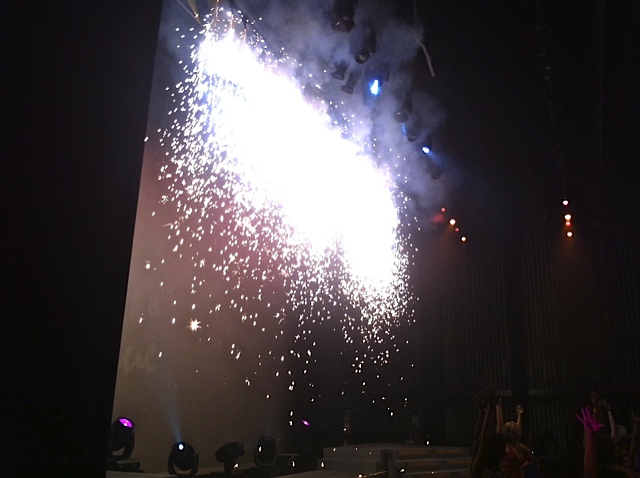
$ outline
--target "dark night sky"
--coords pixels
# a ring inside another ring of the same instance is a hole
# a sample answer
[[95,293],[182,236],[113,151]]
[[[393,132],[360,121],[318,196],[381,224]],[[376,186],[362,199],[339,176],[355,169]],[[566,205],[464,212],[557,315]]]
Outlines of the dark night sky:
[[[3,210],[2,257],[4,327],[1,368],[6,418],[3,449],[9,458],[2,476],[34,475],[103,476],[104,428],[109,425],[138,189],[160,5],[117,1],[98,4],[83,2],[8,7],[3,15],[7,40],[3,42],[3,108],[6,124],[1,145]],[[564,182],[568,193],[583,202],[575,205],[592,224],[638,231],[638,92],[638,8],[635,2],[531,2],[458,0],[443,2],[420,1],[425,16],[426,34],[438,76],[432,82],[451,112],[441,133],[464,176],[454,201],[471,221],[500,221],[516,211],[527,211],[524,219],[553,208]],[[551,102],[536,55],[535,25],[543,25],[549,33],[547,53],[554,87]],[[549,105],[557,111],[558,129],[549,126]],[[523,200],[503,208],[505,198],[518,192]],[[598,98],[603,100],[603,115],[597,115]]]

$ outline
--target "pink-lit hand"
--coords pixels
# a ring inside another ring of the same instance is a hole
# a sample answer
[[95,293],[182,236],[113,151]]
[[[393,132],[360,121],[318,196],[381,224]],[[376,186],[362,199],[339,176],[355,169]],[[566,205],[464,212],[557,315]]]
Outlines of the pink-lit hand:
[[581,411],[581,415],[575,414],[578,419],[583,425],[585,430],[591,434],[595,433],[600,429],[604,427],[604,425],[598,421],[593,413],[589,407],[583,407]]

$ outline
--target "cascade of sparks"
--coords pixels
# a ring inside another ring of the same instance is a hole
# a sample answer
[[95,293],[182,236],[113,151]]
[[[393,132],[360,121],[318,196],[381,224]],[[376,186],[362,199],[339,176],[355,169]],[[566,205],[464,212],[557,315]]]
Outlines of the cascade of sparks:
[[[394,341],[394,329],[412,319],[412,299],[406,271],[412,259],[409,238],[401,234],[403,197],[384,162],[365,150],[366,138],[360,138],[344,124],[339,127],[320,106],[309,101],[289,74],[294,63],[282,50],[273,55],[257,33],[249,33],[233,15],[216,10],[214,21],[195,37],[199,41],[192,46],[192,63],[184,67],[185,79],[177,84],[171,126],[161,131],[161,143],[168,159],[161,169],[160,180],[168,186],[162,202],[176,212],[167,237],[176,256],[193,264],[191,331],[206,327],[207,316],[233,312],[238,319],[268,331],[286,322],[300,329],[297,338],[310,334],[311,324],[331,323],[348,343],[362,344],[365,355],[383,363],[390,353],[377,345]],[[225,291],[212,290],[208,279],[212,274],[228,286]],[[241,355],[235,343],[231,353]]]

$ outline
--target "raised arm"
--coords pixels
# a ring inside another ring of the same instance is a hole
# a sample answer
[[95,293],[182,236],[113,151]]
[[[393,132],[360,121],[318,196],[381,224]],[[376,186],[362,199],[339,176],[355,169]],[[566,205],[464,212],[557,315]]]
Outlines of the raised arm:
[[602,402],[602,408],[607,412],[610,428],[610,436],[615,440],[617,437],[616,422],[614,416],[612,412],[610,403],[605,399]]
[[496,406],[498,399],[494,387],[488,387],[485,392],[485,396],[484,417],[478,439],[478,446],[477,451],[472,463],[471,472],[473,477],[480,477],[487,464],[487,459],[489,451],[489,438],[492,433],[495,426],[495,420]]
[[635,412],[631,414],[631,420],[633,424],[631,442],[628,453],[628,459],[632,461],[638,449],[638,442],[640,439],[640,417]]
[[516,423],[520,430],[522,430],[522,416],[524,412],[524,407],[523,409],[522,405],[517,405],[515,410],[517,418],[516,419]]
[[604,400],[600,397],[598,393],[593,390],[589,392],[589,398],[591,402],[592,410],[592,414],[599,423],[604,424],[604,408],[603,404]]
[[496,433],[501,434],[503,433],[504,422],[503,411],[502,403],[501,398],[498,398],[495,409],[496,409]]
[[474,430],[474,441],[472,447],[472,457],[475,457],[477,453],[478,443],[485,417],[486,413],[485,412],[486,403],[483,396],[475,395],[472,397],[472,401],[479,407],[479,411],[476,423]]
[[576,416],[583,425],[585,438],[585,446],[583,462],[583,473],[584,478],[598,478],[598,472],[597,439],[596,435],[599,429],[603,428],[605,426],[598,421],[595,415],[590,407],[585,407],[581,410],[581,414],[576,414]]

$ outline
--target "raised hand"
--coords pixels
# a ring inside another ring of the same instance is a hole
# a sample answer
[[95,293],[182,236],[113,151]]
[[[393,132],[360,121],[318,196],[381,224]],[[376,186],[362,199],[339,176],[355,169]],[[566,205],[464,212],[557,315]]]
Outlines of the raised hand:
[[472,401],[472,402],[482,410],[484,410],[486,406],[486,402],[484,398],[484,396],[474,395],[473,394]]
[[600,397],[598,393],[593,390],[589,392],[588,396],[594,409],[598,409],[602,407],[603,403],[603,399]]
[[597,420],[595,415],[589,407],[583,407],[580,414],[576,414],[576,418],[582,423],[584,428],[588,433],[593,434],[597,432],[597,431],[605,426]]
[[483,394],[483,398],[486,411],[490,408],[494,409],[499,402],[501,398],[496,392],[495,386],[490,385],[485,388]]

